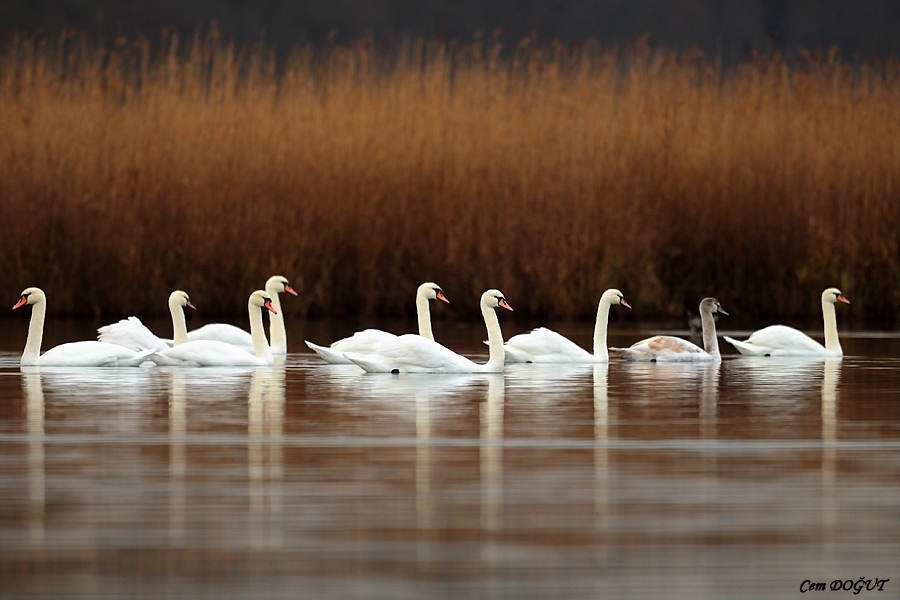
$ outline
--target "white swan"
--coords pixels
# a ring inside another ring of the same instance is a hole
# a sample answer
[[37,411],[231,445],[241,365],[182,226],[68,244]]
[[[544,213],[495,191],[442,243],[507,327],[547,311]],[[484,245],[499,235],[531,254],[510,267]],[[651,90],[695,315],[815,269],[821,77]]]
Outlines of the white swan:
[[[270,324],[271,352],[275,355],[285,355],[287,351],[286,331],[280,301],[279,294],[285,292],[297,297],[297,292],[293,289],[286,278],[282,276],[272,276],[266,281],[265,290],[269,296],[274,310],[270,317]],[[246,331],[231,324],[213,323],[188,332],[186,341],[207,340],[215,340],[231,344],[240,347],[248,352],[254,352],[254,346],[252,335]]]
[[697,361],[720,361],[721,357],[717,340],[714,313],[728,315],[716,298],[704,298],[699,305],[702,326],[704,349],[688,341],[677,337],[659,335],[637,342],[628,348],[611,350],[632,360],[684,362]]
[[[356,333],[351,336],[332,343],[330,347],[324,347],[305,341],[306,345],[327,362],[333,364],[354,364],[342,354],[346,352],[361,354],[377,354],[379,345],[383,343],[391,343],[399,336],[377,329],[367,329]],[[448,300],[440,286],[432,282],[422,283],[417,289],[416,298],[416,306],[419,336],[434,341],[430,316],[429,300],[437,299],[449,304]]]
[[505,359],[507,363],[586,363],[609,362],[609,355],[607,345],[608,316],[611,305],[616,304],[632,309],[618,289],[609,289],[602,294],[599,302],[593,338],[593,355],[567,338],[551,330],[544,328],[538,328],[528,333],[516,335],[505,343]]
[[[176,341],[160,338],[153,333],[136,317],[132,316],[115,323],[98,328],[99,340],[135,349],[142,349],[146,348],[163,349],[174,345]],[[287,349],[285,325],[281,311],[279,293],[284,292],[297,296],[296,292],[290,285],[287,279],[281,276],[272,276],[267,280],[265,289],[272,300],[273,307],[278,313],[271,316],[270,323],[271,350],[274,355],[285,355]],[[207,340],[217,340],[237,346],[250,353],[254,352],[253,342],[251,334],[240,328],[229,324],[216,323],[203,326],[186,334],[185,341]],[[178,320],[172,311],[173,321]]]
[[138,352],[118,345],[95,341],[81,341],[62,344],[40,354],[46,310],[46,297],[43,291],[35,286],[23,290],[13,309],[17,309],[27,304],[33,305],[26,345],[20,362],[20,366],[85,367],[124,366],[138,366],[149,358],[151,351]]
[[489,347],[489,361],[485,364],[478,364],[436,342],[415,334],[408,334],[400,336],[388,343],[381,345],[377,354],[367,355],[348,353],[347,358],[368,372],[379,373],[498,373],[503,371],[504,361],[503,341],[498,318],[495,311],[495,307],[502,307],[508,310],[513,310],[501,292],[492,288],[482,294],[480,306],[487,330]]
[[120,345],[138,351],[148,349],[156,351],[165,349],[173,345],[177,345],[187,341],[187,330],[183,308],[186,306],[196,310],[187,293],[178,289],[171,293],[168,299],[168,305],[173,323],[173,342],[158,337],[154,334],[142,323],[138,317],[132,316],[113,324],[103,326],[98,329],[98,337],[99,341]]
[[726,340],[734,346],[742,355],[755,356],[806,356],[841,357],[843,354],[839,339],[836,321],[835,302],[851,304],[838,288],[828,288],[822,292],[821,301],[823,314],[825,343],[824,347],[810,337],[796,329],[782,325],[773,325],[754,332],[746,341],[741,341],[725,336]]
[[235,366],[272,366],[274,362],[273,355],[265,337],[262,313],[263,307],[274,314],[273,301],[266,292],[259,290],[251,294],[248,301],[248,308],[250,327],[254,348],[253,355],[237,346],[216,340],[200,340],[188,341],[154,353],[149,357],[157,364],[163,366],[191,366],[212,367]]

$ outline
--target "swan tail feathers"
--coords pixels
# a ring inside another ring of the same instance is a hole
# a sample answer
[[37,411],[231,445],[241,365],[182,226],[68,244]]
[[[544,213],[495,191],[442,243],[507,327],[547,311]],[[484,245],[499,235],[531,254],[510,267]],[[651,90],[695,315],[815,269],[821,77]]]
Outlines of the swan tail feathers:
[[748,356],[763,356],[770,353],[769,349],[757,346],[751,343],[737,340],[728,336],[723,336],[725,340],[731,344],[740,354]]
[[348,360],[342,353],[330,348],[320,346],[308,341],[305,341],[306,345],[325,361],[331,364],[353,364],[352,361]]
[[138,367],[148,362],[152,362],[152,356],[158,350],[154,349],[147,349],[136,353],[135,357],[124,359],[119,359],[117,365],[124,367]]
[[380,373],[391,372],[395,370],[389,365],[384,364],[376,357],[352,353],[343,354],[347,360],[355,364],[368,373]]

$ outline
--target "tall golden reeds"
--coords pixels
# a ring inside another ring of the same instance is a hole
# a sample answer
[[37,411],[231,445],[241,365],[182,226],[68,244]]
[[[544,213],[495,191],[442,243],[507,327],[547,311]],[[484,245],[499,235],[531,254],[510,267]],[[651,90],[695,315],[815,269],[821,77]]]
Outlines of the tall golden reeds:
[[893,318],[900,307],[900,74],[897,63],[853,67],[828,57],[757,58],[727,69],[696,55],[647,50],[524,44],[505,52],[487,40],[463,46],[411,39],[389,53],[361,44],[321,52],[299,51],[281,66],[261,48],[239,51],[213,38],[197,39],[182,51],[173,37],[159,50],[124,40],[94,51],[76,36],[49,50],[31,41],[15,42],[1,59],[0,74],[0,286],[11,299],[29,284],[45,287],[58,314],[160,314],[169,290],[182,287],[203,303],[205,314],[242,314],[248,293],[276,271],[294,279],[303,301],[291,305],[293,314],[386,314],[408,312],[414,288],[425,279],[437,280],[463,309],[488,287],[502,288],[519,312],[552,317],[590,317],[604,288],[620,287],[643,316],[678,315],[712,293],[741,315],[816,316],[821,289],[840,285],[868,318]]

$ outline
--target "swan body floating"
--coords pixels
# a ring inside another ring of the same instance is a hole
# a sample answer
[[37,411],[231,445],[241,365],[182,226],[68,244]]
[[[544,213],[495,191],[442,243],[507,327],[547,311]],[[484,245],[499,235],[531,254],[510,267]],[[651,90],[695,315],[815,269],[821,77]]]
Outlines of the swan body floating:
[[608,316],[611,305],[616,304],[632,309],[618,289],[609,289],[602,294],[599,302],[593,338],[593,355],[567,338],[547,328],[538,328],[528,333],[516,335],[504,343],[506,363],[590,363],[609,362],[609,355],[607,345]]
[[[101,327],[98,331],[100,340],[125,346],[134,349],[142,349],[146,348],[163,349],[174,345],[178,342],[157,337],[136,317],[132,316],[119,322]],[[283,292],[296,296],[297,292],[291,286],[288,280],[282,276],[271,276],[266,283],[265,290],[269,295],[275,310],[270,319],[271,352],[276,355],[283,355],[287,353],[286,331],[280,304],[279,294]],[[235,345],[249,353],[255,352],[251,334],[244,330],[231,324],[215,323],[205,325],[188,333],[185,326],[186,338],[182,341],[214,340]],[[172,311],[173,321],[176,321],[176,315]]]
[[123,346],[138,351],[148,349],[156,351],[163,350],[173,345],[177,345],[187,341],[187,328],[183,309],[185,306],[196,310],[187,293],[178,289],[171,293],[168,300],[168,305],[173,323],[173,342],[158,337],[154,334],[142,323],[138,317],[132,316],[115,323],[98,328],[98,339],[102,342],[106,342]]
[[710,361],[720,361],[721,357],[717,341],[714,314],[728,315],[716,298],[706,298],[701,301],[699,308],[702,326],[704,348],[701,348],[687,340],[671,336],[659,335],[637,342],[627,349],[610,349],[630,360],[679,362]]
[[742,355],[753,356],[808,356],[841,357],[843,354],[839,339],[836,321],[835,303],[851,304],[838,288],[829,288],[823,291],[821,298],[824,326],[825,346],[822,345],[797,329],[781,325],[773,325],[754,332],[747,340],[741,341],[725,336],[726,340],[734,346]]
[[274,362],[273,354],[266,340],[261,312],[264,307],[274,315],[275,311],[272,300],[266,292],[259,290],[251,294],[248,301],[248,310],[254,350],[252,354],[237,346],[216,340],[200,340],[186,341],[152,354],[150,358],[159,366],[189,366],[212,367],[247,366],[272,366]]
[[402,335],[391,341],[387,341],[379,346],[378,353],[369,355],[349,353],[344,355],[367,372],[376,373],[501,373],[505,362],[502,334],[495,308],[500,307],[513,311],[501,292],[492,288],[482,294],[480,304],[488,335],[489,359],[486,364],[478,364],[434,341],[415,334]]
[[[327,362],[333,364],[354,364],[343,355],[346,352],[358,354],[377,354],[382,343],[391,344],[398,336],[382,330],[374,329],[367,329],[355,333],[351,336],[332,343],[330,347],[319,346],[308,341],[304,341],[308,347],[314,351]],[[432,282],[425,282],[417,288],[416,305],[419,335],[424,338],[434,341],[430,316],[429,300],[436,299],[450,304],[441,287]]]
[[[282,291],[297,297],[297,292],[293,289],[288,280],[282,276],[272,276],[267,281],[264,288],[270,299],[274,310],[270,316],[270,325],[271,351],[273,355],[287,355],[286,331],[279,296]],[[231,324],[213,323],[188,332],[186,341],[205,340],[216,340],[238,346],[249,352],[254,352],[254,345],[252,335],[246,331]]]
[[148,360],[152,350],[138,352],[118,345],[96,341],[81,341],[61,344],[41,354],[40,349],[42,341],[46,310],[46,295],[40,288],[32,287],[24,289],[13,308],[14,310],[26,305],[33,305],[26,344],[20,363],[22,367],[33,366],[64,367],[95,367],[138,366]]

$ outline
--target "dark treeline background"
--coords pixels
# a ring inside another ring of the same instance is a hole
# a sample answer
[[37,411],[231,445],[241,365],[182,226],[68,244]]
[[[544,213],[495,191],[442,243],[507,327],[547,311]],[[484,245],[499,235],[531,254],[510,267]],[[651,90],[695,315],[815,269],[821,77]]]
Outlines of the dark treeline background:
[[845,59],[864,60],[894,52],[900,25],[900,3],[896,0],[510,0],[461,0],[454,2],[435,0],[150,0],[36,0],[0,3],[0,34],[5,40],[15,33],[53,37],[69,26],[109,41],[119,36],[156,38],[164,30],[186,37],[215,20],[223,37],[241,46],[259,40],[285,57],[298,45],[354,41],[366,36],[382,42],[410,35],[429,38],[469,40],[475,34],[497,35],[506,46],[534,33],[544,40],[555,38],[569,44],[592,37],[602,45],[618,43],[629,45],[646,34],[651,45],[679,49],[694,45],[709,55],[720,56],[729,63],[742,60],[754,51],[811,49],[837,46]]

